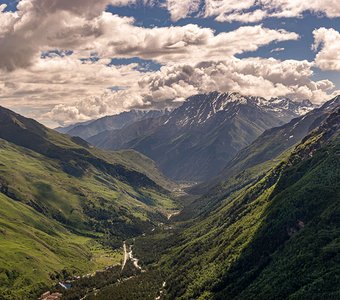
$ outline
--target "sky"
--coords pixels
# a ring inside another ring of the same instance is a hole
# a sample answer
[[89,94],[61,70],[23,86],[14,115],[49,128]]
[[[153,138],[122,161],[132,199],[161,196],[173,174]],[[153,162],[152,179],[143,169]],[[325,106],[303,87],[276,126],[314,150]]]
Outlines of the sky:
[[277,97],[288,97],[297,101],[308,99],[314,103],[320,104],[340,93],[340,1],[334,0],[100,0],[0,0],[0,104],[26,116],[34,118],[50,127],[62,126],[118,113],[132,109],[159,109],[178,106],[189,96],[213,91],[232,92],[268,98]]

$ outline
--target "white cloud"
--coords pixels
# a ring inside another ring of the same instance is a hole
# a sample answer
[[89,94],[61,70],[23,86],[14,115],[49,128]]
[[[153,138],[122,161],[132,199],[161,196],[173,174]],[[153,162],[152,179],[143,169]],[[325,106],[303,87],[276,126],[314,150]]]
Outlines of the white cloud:
[[[114,37],[103,35],[103,37],[96,42],[102,46],[92,49],[97,51],[101,56],[108,57],[112,56],[119,57],[132,57],[137,56],[144,59],[151,59],[161,63],[178,62],[184,62],[188,60],[201,61],[205,59],[214,59],[218,60],[230,56],[248,51],[255,51],[260,47],[275,41],[295,40],[299,38],[298,34],[281,30],[275,30],[264,28],[260,25],[256,26],[248,26],[242,27],[230,32],[225,32],[215,35],[212,29],[206,28],[200,28],[199,26],[191,24],[180,27],[168,27],[148,29],[134,26],[132,23],[124,22],[120,22],[120,27],[121,33]],[[109,23],[113,22],[115,17],[110,16],[108,22]],[[106,27],[109,33],[109,28],[114,28],[113,24]]]
[[[222,22],[226,22],[224,21],[230,22],[235,20],[238,21],[241,19],[246,22],[246,20],[240,16],[244,15],[244,11],[249,9],[255,5],[256,0],[246,0],[242,1],[236,0],[205,0],[205,11],[204,13],[206,17],[212,17],[212,16],[216,17],[216,20]],[[238,20],[236,19],[241,18]]]
[[18,4],[16,12],[0,12],[0,68],[11,70],[20,67],[26,67],[30,65],[35,57],[39,56],[40,51],[47,50],[50,48],[63,48],[74,47],[84,45],[92,40],[97,36],[101,34],[100,29],[95,24],[96,20],[108,4],[117,5],[132,3],[132,1],[126,0],[101,0],[97,1],[87,0],[61,0],[57,1],[53,0],[21,0]]
[[[49,111],[55,106],[60,105],[65,106],[69,106],[80,101],[90,101],[98,96],[111,94],[110,88],[115,87],[119,89],[132,89],[133,85],[137,86],[137,82],[141,76],[140,72],[136,70],[137,65],[133,64],[120,66],[107,66],[109,60],[100,60],[93,63],[89,62],[83,63],[75,57],[71,56],[60,57],[56,56],[52,56],[45,59],[38,60],[35,64],[24,69],[17,69],[11,72],[4,71],[0,71],[0,86],[1,104],[16,109],[21,109],[25,108],[32,111],[37,114],[31,116],[45,122],[46,118],[42,118],[42,112]],[[113,111],[120,110],[124,107],[125,103],[128,99],[120,99]],[[92,115],[87,112],[73,120],[88,118]],[[95,115],[100,115],[100,111],[104,113],[101,108]],[[73,118],[65,118],[65,121],[69,121]],[[105,113],[111,113],[108,109]],[[61,117],[56,119],[60,121]]]
[[0,12],[2,12],[7,8],[7,4],[1,4],[0,7]]
[[255,23],[260,21],[264,19],[267,15],[265,11],[258,9],[255,10],[250,12],[235,12],[228,14],[222,14],[217,16],[215,20],[222,22],[236,22],[234,21],[245,23]]
[[[134,19],[115,15],[100,10],[107,5],[108,1],[97,1],[95,7],[87,7],[90,0],[82,1],[56,1],[48,0],[41,2],[34,0],[23,0],[18,4],[19,12],[11,13],[0,13],[0,23],[7,24],[0,37],[0,67],[11,71],[16,68],[27,67],[39,58],[40,52],[52,49],[71,49],[79,57],[86,57],[92,53],[96,53],[103,58],[119,57],[124,58],[137,57],[154,60],[164,64],[170,62],[184,62],[189,59],[199,61],[209,58],[217,60],[247,51],[254,51],[264,45],[277,41],[295,40],[299,38],[296,33],[265,28],[261,25],[241,27],[233,31],[216,34],[209,28],[204,28],[191,24],[184,26],[152,28],[137,27],[134,23]],[[80,6],[79,14],[75,7]],[[41,11],[47,12],[41,15]]]
[[340,2],[336,0],[311,0],[307,1],[303,0],[260,0],[260,2],[263,6],[266,11],[270,12],[270,16],[277,17],[297,17],[301,16],[303,12],[308,11],[315,13],[322,13],[331,18],[340,16]]
[[[273,17],[280,18],[285,17],[289,18],[294,17],[301,17],[304,12],[309,12],[320,15],[321,14],[331,18],[340,17],[340,2],[336,0],[254,0],[172,0],[166,0],[166,5],[162,5],[169,10],[172,17],[172,19],[176,21],[189,15],[196,12],[198,16],[212,17],[221,22],[230,22],[237,21],[247,23],[257,22],[269,17]],[[199,12],[200,5],[203,7],[203,11]],[[154,0],[161,4],[162,0]]]
[[166,7],[170,13],[172,21],[177,21],[186,17],[199,10],[199,8],[201,1],[199,0],[180,0],[182,1],[174,0],[167,0],[166,3]]
[[159,97],[163,99],[170,96],[173,98],[186,98],[189,94],[202,93],[213,91],[233,91],[248,95],[257,95],[267,98],[281,96],[287,96],[297,100],[309,99],[317,103],[324,101],[330,97],[328,93],[334,87],[333,83],[327,80],[315,82],[310,79],[313,74],[311,67],[314,65],[307,61],[264,59],[259,58],[239,59],[233,58],[226,61],[216,62],[203,62],[195,65],[185,64],[164,67],[158,72],[146,75],[140,82],[140,86],[145,89],[147,87],[150,92],[149,98],[152,99]]
[[272,53],[277,52],[281,52],[285,50],[285,48],[279,47],[280,48],[275,48],[270,51]]
[[[271,17],[281,18],[284,17],[300,17],[304,12],[309,11],[316,14],[323,14],[331,18],[338,17],[340,16],[340,2],[337,0],[260,0],[245,0],[241,1],[237,0],[205,0],[204,16],[209,17],[215,17],[216,20],[222,22],[231,22],[235,21],[249,23],[258,22],[266,18]],[[187,15],[183,14],[183,18]]]
[[340,33],[334,29],[319,28],[313,31],[314,39],[314,43],[312,48],[316,51],[321,50],[317,54],[315,60],[316,65],[323,70],[327,70],[340,71]]
[[98,118],[107,115],[111,115],[126,111],[139,106],[143,107],[148,104],[143,102],[143,100],[140,94],[135,94],[131,91],[118,91],[114,92],[110,91],[106,91],[106,92],[97,96],[90,96],[71,104],[59,104],[52,108],[53,109],[42,117],[49,120],[53,120],[61,125]]

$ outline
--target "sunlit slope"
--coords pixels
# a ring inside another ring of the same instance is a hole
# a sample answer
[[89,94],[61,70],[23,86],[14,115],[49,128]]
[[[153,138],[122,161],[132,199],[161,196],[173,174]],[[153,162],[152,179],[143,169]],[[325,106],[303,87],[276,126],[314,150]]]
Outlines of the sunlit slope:
[[52,283],[51,277],[60,273],[60,278],[62,278],[62,270],[66,270],[70,273],[75,272],[82,274],[86,273],[99,267],[93,257],[91,250],[91,239],[74,234],[67,230],[57,222],[39,213],[32,208],[20,202],[15,201],[0,193],[0,299],[26,299],[30,297],[30,293],[34,298],[34,292]]

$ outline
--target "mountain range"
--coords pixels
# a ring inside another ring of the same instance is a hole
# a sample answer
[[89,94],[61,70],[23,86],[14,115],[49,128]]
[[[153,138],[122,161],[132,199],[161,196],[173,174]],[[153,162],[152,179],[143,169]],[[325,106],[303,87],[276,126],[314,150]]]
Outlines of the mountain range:
[[295,102],[285,98],[278,98],[267,100],[260,97],[251,97],[243,96],[237,93],[214,93],[199,95],[188,98],[183,104],[168,115],[157,118],[144,120],[125,126],[121,129],[105,131],[86,140],[98,147],[111,150],[126,149],[134,149],[153,159],[167,176],[178,181],[204,181],[218,174],[226,164],[234,157],[237,152],[252,142],[267,129],[281,125],[315,108],[310,101]]
[[123,127],[138,121],[146,119],[153,118],[168,114],[171,111],[167,110],[132,110],[127,112],[123,112],[117,115],[110,116],[106,116],[99,119],[78,123],[65,127],[59,127],[55,129],[59,132],[73,136],[77,136],[86,139],[101,133],[105,131],[119,129],[123,128]]
[[226,182],[231,177],[245,170],[260,169],[265,173],[270,166],[269,162],[281,156],[304,138],[309,133],[320,125],[334,108],[340,104],[340,97],[335,97],[335,98],[327,102],[320,107],[314,109],[302,116],[295,118],[289,122],[281,126],[273,128],[267,130],[252,143],[237,153],[235,157],[225,165],[222,171],[214,178],[194,187],[191,192],[197,193],[201,193],[208,190],[217,184],[215,183],[222,181]]

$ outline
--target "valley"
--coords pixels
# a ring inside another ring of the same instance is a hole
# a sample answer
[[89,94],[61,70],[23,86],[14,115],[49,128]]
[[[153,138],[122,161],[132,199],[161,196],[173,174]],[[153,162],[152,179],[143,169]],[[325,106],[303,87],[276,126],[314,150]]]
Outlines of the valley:
[[[202,183],[174,182],[160,172],[155,162],[134,150],[107,151],[98,149],[80,138],[58,133],[4,108],[0,108],[0,202],[0,248],[0,283],[1,299],[73,299],[126,299],[248,299],[253,296],[274,299],[279,295],[285,298],[313,294],[316,288],[321,296],[332,298],[340,291],[336,288],[339,226],[337,221],[340,174],[339,155],[340,98],[338,97],[317,108],[280,126],[266,130],[230,159],[218,175]],[[283,274],[299,274],[299,280],[294,284]],[[307,271],[298,269],[303,263]],[[321,265],[328,265],[326,273]]]
[[0,300],[340,300],[340,0],[245,0],[0,0]]

